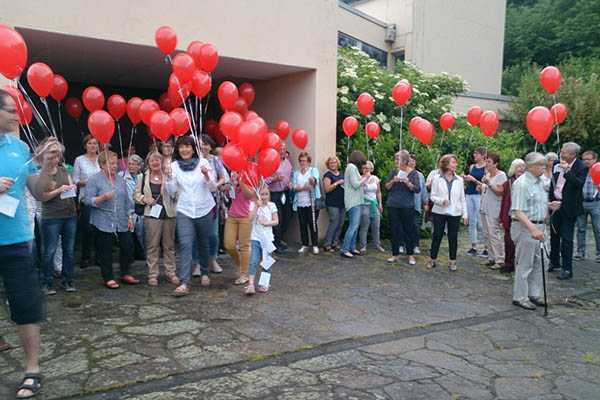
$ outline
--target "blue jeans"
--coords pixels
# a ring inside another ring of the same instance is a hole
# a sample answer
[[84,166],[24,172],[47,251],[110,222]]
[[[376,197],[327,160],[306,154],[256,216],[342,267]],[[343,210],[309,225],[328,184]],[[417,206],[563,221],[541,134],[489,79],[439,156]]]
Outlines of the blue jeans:
[[481,194],[470,194],[466,196],[467,208],[467,212],[469,217],[468,226],[469,239],[471,245],[479,243],[478,240],[478,231],[480,232],[479,210],[480,208],[481,198]]
[[137,240],[141,248],[144,253],[146,252],[145,240],[144,225],[144,216],[137,216],[136,214],[136,220],[134,229],[134,233]]
[[328,207],[329,223],[326,234],[325,239],[325,246],[329,246],[338,245],[340,237],[345,218],[345,209],[338,207]]
[[198,260],[201,267],[201,272],[203,276],[208,274],[209,246],[209,237],[214,231],[215,217],[212,211],[205,216],[198,218],[191,218],[181,213],[177,212],[176,223],[176,228],[179,245],[180,264],[179,275],[182,284],[188,284],[191,278],[192,266],[192,249],[196,241],[198,252]]
[[74,251],[77,228],[77,217],[73,216],[68,218],[44,219],[42,221],[43,249],[42,262],[43,284],[47,286],[51,286],[53,281],[54,257],[57,249],[59,238],[62,238],[62,284],[72,284],[74,276]]
[[584,213],[577,218],[577,253],[582,256],[585,256],[586,252],[586,237],[588,214],[591,218],[592,226],[593,229],[596,247],[596,257],[600,257],[600,201],[594,201],[590,202],[584,201],[583,203]]
[[349,252],[355,250],[356,242],[357,237],[361,219],[361,215],[363,208],[362,204],[351,208],[347,211],[349,219],[349,225],[347,229],[345,234],[342,248],[342,252]]
[[219,244],[219,213],[216,213],[216,217],[214,221],[213,230],[212,234],[209,238],[209,260],[215,260],[218,254]]
[[360,246],[361,250],[366,249],[369,227],[371,228],[371,235],[374,247],[379,249],[380,245],[380,214],[378,211],[376,215],[371,215],[371,209],[369,205],[363,206],[363,210],[361,214],[361,217],[359,233],[359,238]]
[[260,242],[255,240],[251,240],[251,251],[249,263],[249,275],[253,277],[256,276],[256,273],[258,265],[262,259],[262,248]]

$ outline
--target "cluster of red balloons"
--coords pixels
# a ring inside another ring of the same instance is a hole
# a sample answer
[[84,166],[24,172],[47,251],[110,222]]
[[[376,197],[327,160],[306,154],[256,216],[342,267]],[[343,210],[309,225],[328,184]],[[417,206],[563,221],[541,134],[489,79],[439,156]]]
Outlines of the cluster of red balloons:
[[409,132],[421,143],[428,146],[432,144],[435,133],[434,127],[432,123],[422,117],[416,116],[411,119],[409,123]]
[[481,107],[477,106],[473,106],[468,109],[467,114],[467,119],[468,123],[472,126],[479,126],[480,129],[485,136],[490,137],[496,132],[498,128],[500,123],[499,118],[496,112],[492,111],[483,111]]
[[21,125],[28,125],[31,123],[33,115],[33,111],[30,105],[24,98],[22,93],[18,89],[8,85],[2,86],[2,89],[10,94],[16,104],[20,122]]
[[[553,127],[564,122],[568,113],[567,107],[561,103],[556,103],[549,109],[543,106],[537,106],[532,108],[528,113],[526,119],[526,125],[530,135],[536,139],[536,141],[542,144],[546,143],[552,132]],[[559,68],[552,66],[548,66],[541,71],[539,76],[540,84],[545,91],[550,94],[555,94],[561,86],[561,74]]]

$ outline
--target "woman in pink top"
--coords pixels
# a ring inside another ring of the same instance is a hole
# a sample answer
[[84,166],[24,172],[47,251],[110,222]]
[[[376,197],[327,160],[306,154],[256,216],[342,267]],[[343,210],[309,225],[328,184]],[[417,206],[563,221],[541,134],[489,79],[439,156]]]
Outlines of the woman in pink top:
[[240,275],[233,283],[237,285],[245,285],[248,281],[248,268],[250,253],[251,220],[250,217],[250,205],[251,201],[256,199],[256,194],[250,187],[239,181],[239,177],[236,173],[232,173],[231,182],[233,184],[235,195],[231,203],[224,229],[224,245],[225,249],[230,255],[239,268]]

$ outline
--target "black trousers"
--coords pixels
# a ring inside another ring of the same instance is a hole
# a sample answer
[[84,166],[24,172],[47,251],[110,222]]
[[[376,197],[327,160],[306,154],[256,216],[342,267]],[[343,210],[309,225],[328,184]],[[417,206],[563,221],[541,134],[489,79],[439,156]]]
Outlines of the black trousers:
[[415,214],[416,212],[414,207],[401,208],[393,207],[388,207],[388,215],[391,232],[392,250],[392,255],[396,256],[399,255],[399,247],[404,244],[407,255],[413,255],[414,251],[416,234]]
[[[567,217],[559,210],[551,216],[551,247],[550,258],[551,264],[555,267],[562,266],[562,270],[568,273],[572,273],[573,240],[576,220]],[[562,264],[560,262],[562,259]]]
[[446,225],[448,230],[449,258],[451,260],[456,261],[458,241],[458,234],[461,216],[452,216],[434,213],[432,213],[433,233],[430,254],[431,258],[435,260],[437,258],[439,250],[444,233]]
[[[279,248],[286,234],[292,214],[292,200],[289,190],[278,192],[271,192],[271,199],[276,205],[278,212],[279,224],[273,227],[274,239],[274,245]],[[285,197],[285,203],[281,202]]]
[[[94,227],[95,240],[96,244],[96,257],[101,269],[102,278],[107,282],[114,279],[113,268],[113,258],[112,253],[115,237],[115,233],[109,233],[103,232]],[[120,272],[122,276],[130,274],[130,266],[133,260],[133,255],[134,245],[132,232],[118,232],[116,235],[118,239],[119,253]]]
[[312,207],[297,207],[302,245],[309,246],[309,238],[310,236],[311,246],[318,246],[318,225],[317,223],[319,214],[319,210],[315,209],[314,223],[313,224]]
[[94,242],[94,235],[96,230],[90,223],[90,219],[91,207],[82,203],[81,202],[80,209],[80,214],[78,223],[78,227],[79,235],[81,239],[81,260],[87,262],[91,261],[91,255],[92,249]]

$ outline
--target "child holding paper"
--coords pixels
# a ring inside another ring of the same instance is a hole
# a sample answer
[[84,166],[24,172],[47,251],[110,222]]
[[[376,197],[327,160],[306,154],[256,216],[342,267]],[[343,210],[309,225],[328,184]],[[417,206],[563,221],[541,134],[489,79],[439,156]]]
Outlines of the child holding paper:
[[[251,253],[249,265],[249,283],[245,290],[245,295],[253,295],[257,291],[261,293],[266,293],[269,289],[269,284],[271,276],[270,268],[275,261],[270,255],[276,248],[273,243],[274,238],[272,227],[279,223],[276,205],[270,201],[270,193],[267,185],[261,185],[259,193],[259,199],[251,203],[249,217],[252,222],[251,243]],[[257,290],[255,288],[255,279],[257,267],[262,258],[261,266],[263,267]]]

